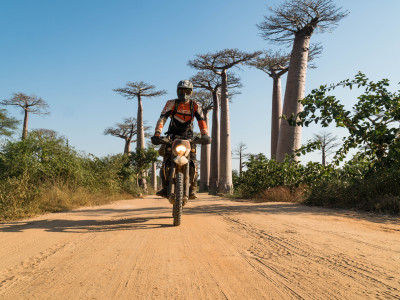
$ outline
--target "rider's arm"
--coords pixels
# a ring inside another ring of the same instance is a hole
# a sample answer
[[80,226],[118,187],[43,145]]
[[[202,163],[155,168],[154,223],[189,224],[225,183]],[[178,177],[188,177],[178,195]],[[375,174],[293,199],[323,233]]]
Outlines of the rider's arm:
[[195,102],[194,111],[194,115],[196,118],[198,122],[198,125],[200,129],[201,135],[208,135],[208,130],[204,115],[202,110],[200,106]]
[[162,131],[162,129],[169,116],[170,116],[174,107],[175,101],[173,100],[168,100],[164,108],[156,125],[155,130],[155,136],[160,136]]

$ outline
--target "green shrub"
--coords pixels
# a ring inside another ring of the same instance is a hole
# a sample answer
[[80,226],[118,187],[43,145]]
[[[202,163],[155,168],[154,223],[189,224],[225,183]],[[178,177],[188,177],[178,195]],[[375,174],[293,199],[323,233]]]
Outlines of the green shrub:
[[370,162],[357,155],[341,168],[334,170],[327,176],[319,180],[311,187],[309,197],[305,200],[305,204],[331,207],[352,208],[370,211],[390,213],[396,214],[400,213],[400,165],[399,161],[394,160],[390,163],[381,164],[376,162]]
[[245,164],[247,170],[243,172],[241,177],[235,177],[235,190],[244,197],[253,197],[260,193],[272,188],[283,186],[288,188],[293,191],[301,185],[312,185],[318,177],[322,176],[325,170],[323,166],[317,163],[310,163],[305,166],[302,165],[298,162],[287,159],[282,163],[280,163],[273,159],[267,159],[262,153],[257,155],[250,155],[249,159]]
[[40,135],[33,133],[23,140],[19,141],[9,141],[4,144],[0,152],[0,219],[16,218],[43,212],[54,211],[60,211],[76,207],[80,205],[87,205],[104,202],[104,199],[112,199],[117,195],[125,193],[137,195],[138,191],[135,172],[131,162],[131,158],[127,155],[117,155],[100,158],[82,155],[69,146],[64,138]]

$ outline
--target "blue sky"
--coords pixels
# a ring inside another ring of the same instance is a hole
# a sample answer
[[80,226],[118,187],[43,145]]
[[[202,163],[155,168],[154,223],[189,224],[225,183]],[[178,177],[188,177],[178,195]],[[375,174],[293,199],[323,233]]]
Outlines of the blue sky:
[[[103,135],[103,130],[127,117],[136,117],[137,101],[129,101],[114,92],[114,88],[123,87],[127,81],[144,81],[169,92],[166,96],[144,100],[144,118],[153,128],[166,101],[175,97],[176,84],[179,80],[188,78],[197,72],[186,64],[196,55],[228,48],[238,48],[244,51],[252,51],[265,49],[286,49],[285,45],[272,44],[260,38],[256,24],[262,21],[268,7],[281,1],[252,0],[248,1],[237,0],[167,1],[158,0],[136,1],[119,0],[109,1],[98,0],[62,1],[0,0],[0,99],[10,98],[12,93],[19,92],[38,95],[49,103],[51,114],[44,117],[32,115],[29,121],[29,129],[42,128],[52,129],[67,137],[76,149],[99,156],[123,152],[123,141],[117,138]],[[398,89],[400,62],[399,58],[400,40],[397,36],[400,28],[400,0],[370,1],[352,0],[348,1],[338,0],[336,4],[351,12],[331,33],[314,34],[311,42],[321,42],[324,48],[322,55],[315,61],[318,68],[309,70],[307,76],[306,93],[321,84],[335,82],[352,77],[360,70],[372,79],[390,78],[393,89]],[[235,97],[230,107],[232,139],[232,149],[240,142],[247,144],[248,152],[270,154],[270,120],[272,80],[259,70],[244,68],[236,72],[243,82],[242,94]],[[337,95],[350,107],[354,103],[357,92],[337,91]],[[303,143],[321,129],[319,127],[304,128]],[[10,114],[21,120],[22,116],[16,108],[8,108]],[[345,131],[330,127],[330,132],[342,137]],[[319,160],[319,154],[310,154],[304,160]]]

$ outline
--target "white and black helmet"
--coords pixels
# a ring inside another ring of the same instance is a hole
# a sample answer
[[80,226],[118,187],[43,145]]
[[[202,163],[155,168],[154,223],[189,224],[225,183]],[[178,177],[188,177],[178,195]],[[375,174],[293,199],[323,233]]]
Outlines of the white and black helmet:
[[189,89],[193,90],[193,85],[191,81],[187,80],[182,80],[178,83],[177,88],[178,89],[182,88]]
[[181,102],[185,102],[189,100],[193,90],[193,85],[191,81],[187,80],[182,80],[178,83],[177,87],[177,91],[178,101]]

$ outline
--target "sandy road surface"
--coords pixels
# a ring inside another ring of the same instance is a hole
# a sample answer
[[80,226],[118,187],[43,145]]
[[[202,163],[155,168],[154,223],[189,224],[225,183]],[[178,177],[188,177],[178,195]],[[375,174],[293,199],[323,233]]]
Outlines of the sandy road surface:
[[400,224],[397,218],[380,217],[343,211],[328,210],[284,203],[257,203],[237,202],[200,194],[200,198],[185,207],[182,226],[172,227],[171,208],[167,201],[158,197],[121,201],[105,206],[86,208],[66,213],[51,214],[18,222],[0,224],[0,299],[284,299],[400,299]]

